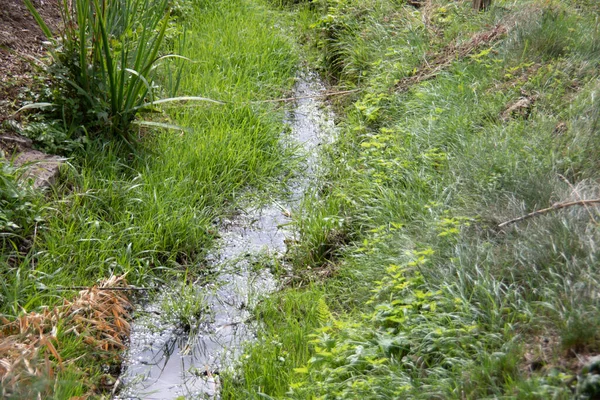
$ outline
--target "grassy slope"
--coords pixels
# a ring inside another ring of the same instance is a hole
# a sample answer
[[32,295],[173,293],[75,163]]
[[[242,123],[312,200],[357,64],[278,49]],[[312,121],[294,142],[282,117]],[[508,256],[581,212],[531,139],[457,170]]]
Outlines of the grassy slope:
[[[596,208],[576,207],[535,217],[499,230],[498,223],[559,202],[598,197],[598,161],[600,32],[593,2],[530,1],[512,2],[497,1],[488,13],[474,13],[467,2],[432,1],[421,11],[392,0],[345,0],[319,4],[322,17],[310,33],[319,41],[318,61],[325,75],[341,86],[363,89],[353,100],[338,102],[342,131],[338,141],[323,154],[330,173],[319,198],[307,199],[297,221],[302,236],[294,261],[297,274],[306,274],[306,267],[333,269],[336,277],[297,289],[290,289],[264,303],[259,315],[265,326],[259,343],[249,351],[240,376],[226,380],[224,398],[375,398],[528,398],[535,399],[584,397],[593,391],[585,386],[590,377],[576,376],[587,356],[600,353],[600,319],[598,257],[598,213]],[[449,44],[467,42],[475,33],[489,31],[499,22],[508,27],[507,35],[449,63],[439,74],[402,92],[395,89],[398,82],[450,52]],[[510,114],[504,111],[524,97],[531,105]],[[327,261],[323,249],[338,248],[337,257]]]
[[[266,188],[275,177],[279,177],[288,158],[279,143],[284,113],[271,103],[249,105],[249,101],[259,100],[281,95],[291,87],[297,62],[289,41],[271,29],[274,23],[272,15],[254,2],[244,0],[224,1],[195,1],[186,18],[188,22],[187,42],[182,54],[195,61],[186,67],[180,87],[181,95],[207,96],[233,103],[225,106],[205,105],[172,108],[168,113],[175,124],[190,128],[190,133],[156,132],[148,134],[140,151],[134,156],[112,144],[95,144],[83,157],[77,157],[51,198],[29,254],[18,261],[3,258],[0,262],[0,311],[9,317],[47,305],[59,304],[69,293],[57,292],[52,288],[94,284],[100,279],[125,273],[130,283],[143,286],[183,280],[187,268],[193,273],[198,267],[199,257],[211,243],[214,219],[230,210],[240,191],[253,187]],[[61,373],[55,397],[62,399],[86,392],[94,381],[82,380],[78,366]],[[91,352],[85,345],[59,328],[57,348],[66,361]],[[88,374],[98,373],[99,365],[89,364],[90,356],[76,362]]]

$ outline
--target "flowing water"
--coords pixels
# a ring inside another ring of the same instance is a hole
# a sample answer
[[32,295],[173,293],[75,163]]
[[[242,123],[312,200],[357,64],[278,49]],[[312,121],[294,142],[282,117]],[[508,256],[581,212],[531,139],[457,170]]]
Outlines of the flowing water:
[[314,74],[305,73],[299,77],[294,90],[295,106],[288,117],[292,133],[284,138],[297,146],[307,155],[302,172],[288,187],[290,195],[276,199],[265,207],[242,211],[233,219],[221,222],[219,227],[221,235],[216,251],[208,257],[211,282],[197,285],[197,295],[202,296],[206,309],[206,318],[200,320],[187,332],[161,318],[161,304],[167,299],[177,299],[177,293],[168,293],[154,302],[145,306],[132,326],[130,347],[125,362],[125,371],[121,377],[122,387],[118,399],[174,399],[219,398],[219,371],[233,366],[243,350],[243,343],[253,340],[258,324],[251,321],[251,309],[261,297],[277,290],[277,282],[267,269],[253,269],[256,259],[281,259],[286,250],[285,238],[293,234],[282,227],[290,222],[289,213],[285,210],[297,207],[302,196],[313,186],[318,167],[317,160],[318,146],[333,139],[334,132],[333,117],[320,96],[326,90]]

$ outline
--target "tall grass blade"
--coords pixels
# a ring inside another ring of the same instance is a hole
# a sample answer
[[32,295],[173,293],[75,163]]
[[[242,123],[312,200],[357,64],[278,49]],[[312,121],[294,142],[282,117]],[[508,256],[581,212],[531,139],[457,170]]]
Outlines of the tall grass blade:
[[132,110],[138,110],[161,104],[173,102],[192,101],[208,102],[221,105],[225,105],[227,103],[203,97],[191,96],[181,96],[179,97],[163,99],[152,102],[142,104],[142,105],[132,108]]
[[53,35],[50,29],[41,16],[35,7],[32,3],[31,0],[23,0],[26,6],[31,13],[34,18],[42,31],[46,37],[50,40],[54,39]]
[[56,104],[45,102],[41,102],[39,103],[34,103],[26,105],[20,108],[14,113],[15,115],[23,111],[33,109],[38,109],[51,107],[55,105]]

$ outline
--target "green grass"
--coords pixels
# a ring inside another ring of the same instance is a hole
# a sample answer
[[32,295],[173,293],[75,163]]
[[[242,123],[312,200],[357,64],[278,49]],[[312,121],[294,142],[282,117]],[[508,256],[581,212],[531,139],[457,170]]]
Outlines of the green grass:
[[[564,201],[598,197],[598,65],[598,22],[583,2],[497,2],[487,13],[474,13],[468,3],[434,1],[426,25],[420,12],[400,2],[388,0],[350,1],[321,2],[312,32],[313,57],[325,77],[342,87],[359,87],[362,93],[335,103],[342,129],[338,140],[321,154],[329,172],[318,198],[308,198],[296,219],[301,239],[293,263],[297,275],[315,276],[312,286],[288,289],[260,315],[265,327],[240,373],[228,379],[224,398],[372,399],[401,398],[445,399],[482,398],[593,398],[593,387],[586,386],[591,376],[578,376],[583,362],[576,361],[600,352],[598,289],[598,208],[571,207],[498,229],[498,223]],[[452,43],[465,43],[475,33],[488,30],[499,22],[512,27],[499,42],[482,46],[471,54],[453,62],[433,78],[399,93],[394,86]],[[533,105],[522,113],[504,114],[521,97],[529,97]],[[336,275],[324,281],[318,277],[324,267]],[[279,316],[272,315],[290,301],[295,306]],[[297,356],[277,364],[282,350]]]
[[[284,95],[291,87],[297,63],[292,42],[273,28],[276,16],[259,4],[244,0],[195,2],[186,18],[187,40],[180,53],[193,61],[184,65],[179,94],[185,96],[204,96],[226,101],[226,105],[188,103],[167,108],[165,114],[171,123],[184,127],[185,131],[141,131],[142,138],[139,148],[133,154],[124,143],[91,141],[84,152],[75,154],[65,169],[58,185],[48,193],[48,205],[33,237],[34,241],[27,255],[11,254],[7,247],[0,264],[0,311],[9,317],[60,303],[63,296],[72,296],[70,292],[57,292],[54,288],[94,284],[100,279],[125,273],[130,284],[148,287],[183,280],[187,272],[194,274],[200,271],[202,257],[210,247],[216,231],[213,222],[220,216],[232,212],[237,200],[248,190],[275,187],[290,162],[290,154],[278,142],[283,131],[284,110],[271,103],[251,103]],[[78,372],[74,366],[59,375],[56,398],[65,398],[89,391],[93,381],[70,381],[67,377]],[[85,347],[68,335],[59,342],[59,352],[75,354],[85,352]],[[91,365],[87,356],[76,366]]]

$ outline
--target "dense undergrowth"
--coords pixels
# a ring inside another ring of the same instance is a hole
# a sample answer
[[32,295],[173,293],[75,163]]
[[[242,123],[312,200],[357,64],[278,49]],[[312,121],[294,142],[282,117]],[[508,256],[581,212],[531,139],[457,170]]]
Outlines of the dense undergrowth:
[[[397,398],[450,399],[510,398],[527,399],[591,399],[600,396],[598,365],[590,360],[600,352],[600,289],[597,206],[581,204],[554,210],[500,227],[500,223],[552,205],[598,198],[598,187],[600,26],[593,1],[494,1],[488,12],[474,12],[468,2],[431,0],[416,8],[398,0],[322,0],[299,6],[281,2],[296,21],[315,65],[330,82],[342,88],[359,88],[361,93],[334,102],[342,128],[338,140],[322,153],[328,170],[318,194],[307,198],[295,218],[301,236],[291,260],[302,287],[289,289],[262,303],[258,314],[264,326],[257,345],[249,350],[238,375],[227,378],[224,387],[224,398],[387,399]],[[307,13],[314,13],[311,27]]]
[[[134,82],[140,71],[123,71],[123,64],[113,70],[79,70],[79,74],[96,73],[90,82],[90,92],[75,90],[67,75],[73,72],[56,60],[50,71],[62,68],[53,90],[66,90],[59,108],[60,93],[53,92],[55,109],[64,110],[65,120],[43,120],[38,126],[47,137],[56,129],[56,135],[35,143],[57,149],[70,157],[59,181],[42,199],[13,178],[16,172],[5,166],[0,174],[2,250],[0,258],[0,313],[10,321],[24,314],[61,304],[78,293],[67,288],[95,285],[101,279],[124,275],[130,284],[150,288],[183,280],[202,271],[201,260],[216,234],[215,221],[233,209],[243,190],[273,187],[287,169],[290,152],[280,145],[284,114],[277,104],[256,102],[284,94],[292,85],[297,62],[290,40],[270,28],[275,24],[274,15],[261,4],[247,0],[197,1],[171,3],[170,13],[178,17],[177,23],[166,25],[162,16],[154,17],[155,24],[146,33],[131,14],[133,25],[124,34],[134,39],[129,55],[124,55],[116,33],[104,32],[102,26],[95,27],[105,38],[104,51],[112,51],[117,63],[134,54],[145,44],[152,48],[157,35],[164,35],[165,42],[159,53],[140,61],[143,68],[151,68],[156,57],[176,52],[187,59],[171,59],[170,70],[157,69],[152,81]],[[10,386],[12,377],[3,378],[0,393],[15,398],[33,398],[39,393],[45,398],[65,399],[107,389],[102,373],[114,373],[119,364],[118,355],[89,345],[87,336],[62,321],[46,334],[57,352],[46,346],[46,360],[56,366],[55,375],[42,377],[33,385]],[[178,130],[152,130],[134,124],[136,113],[126,114],[142,102],[156,99],[158,95],[214,98],[227,103],[170,103],[153,113],[152,121],[178,126]],[[136,92],[124,111],[112,106],[120,87]],[[113,73],[136,87],[114,85],[105,74]],[[94,54],[100,63],[107,63],[107,55]],[[83,47],[82,62],[88,48],[75,45],[73,51]],[[87,99],[91,92],[102,97]],[[91,32],[83,29],[79,31],[83,37]]]

